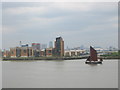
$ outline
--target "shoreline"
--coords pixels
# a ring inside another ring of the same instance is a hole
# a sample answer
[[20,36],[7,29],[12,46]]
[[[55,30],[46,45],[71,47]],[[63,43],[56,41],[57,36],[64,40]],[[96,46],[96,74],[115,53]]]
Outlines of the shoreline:
[[[16,58],[2,58],[2,61],[26,61],[30,60],[28,61],[35,60],[72,60],[83,59],[87,59],[89,57],[16,57],[18,58],[14,57]],[[119,57],[99,57],[105,60],[110,59],[120,59]],[[99,59],[99,58],[98,57],[98,59]]]
[[13,61],[17,60],[21,61],[28,60],[26,61],[31,60],[69,60],[82,59],[88,59],[86,57],[82,58],[84,57],[73,57],[67,58],[69,57],[65,58],[67,57],[37,57],[39,58],[35,57],[28,57],[26,58],[3,58],[2,61],[10,61],[8,60]]

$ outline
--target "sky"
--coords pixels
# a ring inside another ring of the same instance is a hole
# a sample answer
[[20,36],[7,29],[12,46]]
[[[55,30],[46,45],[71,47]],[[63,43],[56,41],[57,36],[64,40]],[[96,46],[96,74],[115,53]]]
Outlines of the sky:
[[63,39],[65,43],[65,49],[67,46],[71,48],[74,47],[78,47],[82,45],[87,46],[85,47],[93,46],[97,46],[105,48],[110,46],[117,47],[118,47],[118,3],[116,2],[37,2],[32,3],[30,2],[3,2],[2,5],[2,49],[9,49],[10,47],[14,47],[19,45],[19,41],[22,41],[23,44],[29,43],[28,44],[34,43],[49,44],[49,40],[54,42],[56,37],[61,36]]
[[2,3],[0,1],[0,49],[2,49]]

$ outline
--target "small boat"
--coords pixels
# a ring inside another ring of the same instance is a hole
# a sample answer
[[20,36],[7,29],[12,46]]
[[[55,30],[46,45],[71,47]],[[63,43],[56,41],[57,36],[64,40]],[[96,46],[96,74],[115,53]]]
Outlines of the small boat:
[[90,55],[87,59],[85,63],[88,64],[102,64],[102,60],[103,62],[102,58],[99,58],[99,61],[97,56],[97,52],[91,45],[90,47]]

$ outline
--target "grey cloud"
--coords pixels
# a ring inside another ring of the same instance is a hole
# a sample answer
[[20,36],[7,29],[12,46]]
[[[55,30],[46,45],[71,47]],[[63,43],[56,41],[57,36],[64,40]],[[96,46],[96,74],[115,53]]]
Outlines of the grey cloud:
[[[14,43],[20,40],[22,40],[25,42],[32,42],[34,41],[39,42],[46,43],[52,40],[58,35],[63,36],[63,37],[65,41],[65,46],[69,46],[72,47],[82,45],[84,44],[89,45],[93,43],[95,45],[106,46],[110,44],[114,44],[117,45],[117,39],[114,37],[117,33],[117,29],[115,25],[115,27],[111,26],[118,23],[116,19],[110,19],[116,17],[117,17],[117,8],[116,3],[86,3],[88,4],[83,3],[83,5],[80,3],[63,3],[65,4],[57,3],[4,3],[3,6],[3,10],[5,10],[10,8],[29,7],[37,8],[43,7],[43,11],[44,11],[44,7],[46,11],[41,14],[41,12],[28,13],[14,14],[7,14],[3,11],[3,25],[6,27],[15,27],[16,31],[8,34],[4,33],[3,34],[5,47],[11,46],[13,45],[5,41],[13,39]],[[81,5],[85,9],[83,10],[78,6]],[[76,5],[75,9],[74,5]],[[86,7],[83,6],[86,5]],[[108,41],[107,43],[105,42]]]

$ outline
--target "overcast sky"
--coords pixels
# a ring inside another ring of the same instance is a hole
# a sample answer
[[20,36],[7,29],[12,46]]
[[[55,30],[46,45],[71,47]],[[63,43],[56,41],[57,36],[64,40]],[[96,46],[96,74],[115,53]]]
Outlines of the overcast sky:
[[6,2],[8,3],[3,3],[2,8],[2,24],[3,31],[2,33],[3,49],[7,49],[10,47],[14,47],[19,45],[19,41],[21,41],[25,44],[26,43],[30,44],[34,42],[37,42],[43,44],[47,43],[48,45],[49,41],[54,41],[57,36],[62,36],[65,42],[65,49],[68,45],[68,47],[75,47],[83,45],[87,47],[91,46],[89,45],[95,46],[99,46],[105,48],[111,46],[117,47],[118,45],[118,3],[116,2],[101,2],[103,3],[97,2],[84,2],[86,3],[80,2],[71,2],[73,3],[67,2],[52,2],[44,2],[34,3],[26,2],[28,3],[22,2],[24,3],[16,2],[9,2],[11,3]]

